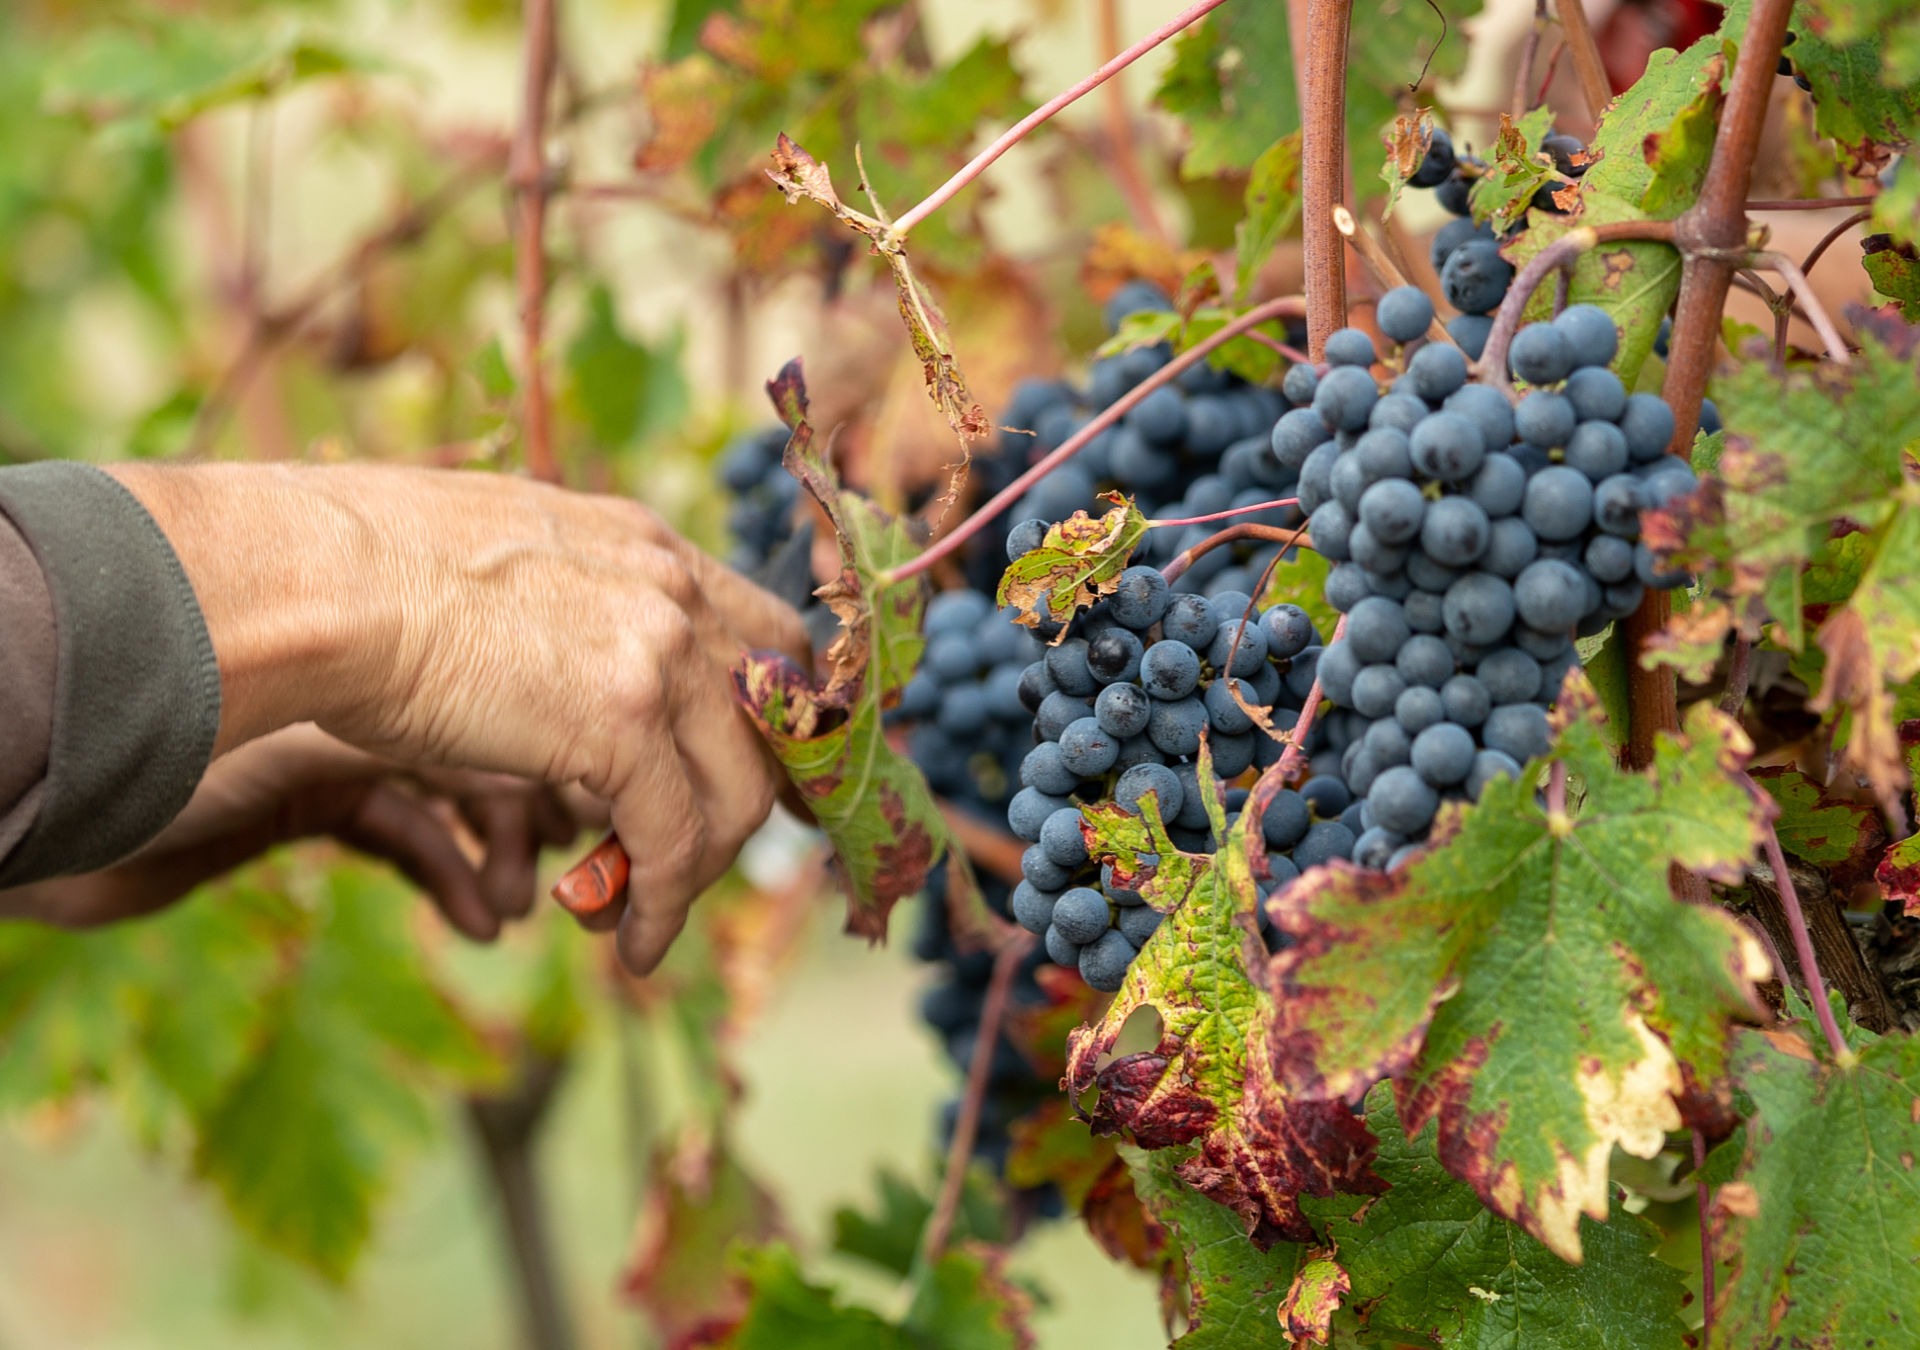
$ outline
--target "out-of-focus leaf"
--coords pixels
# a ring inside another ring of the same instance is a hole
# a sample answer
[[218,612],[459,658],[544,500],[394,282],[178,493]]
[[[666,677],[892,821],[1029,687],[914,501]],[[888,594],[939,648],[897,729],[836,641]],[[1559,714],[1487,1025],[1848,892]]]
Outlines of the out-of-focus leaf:
[[1473,186],[1470,195],[1474,220],[1493,222],[1496,230],[1503,232],[1525,216],[1536,192],[1555,178],[1553,166],[1537,149],[1541,139],[1553,129],[1552,110],[1543,106],[1527,113],[1517,121],[1503,112],[1492,152],[1492,162]]
[[1298,131],[1278,139],[1253,162],[1245,193],[1245,215],[1235,229],[1236,247],[1235,298],[1245,304],[1258,274],[1282,239],[1299,224],[1301,209],[1301,140]]
[[571,396],[596,445],[605,450],[624,448],[675,425],[688,411],[691,396],[681,369],[682,336],[676,333],[660,350],[628,338],[621,328],[610,289],[597,285],[589,294],[586,320],[567,349],[566,360]]
[[1901,317],[1909,321],[1920,321],[1920,258],[1911,244],[1900,244],[1888,235],[1872,235],[1863,241],[1863,266],[1877,291],[1897,304]]
[[702,1143],[673,1160],[659,1159],[650,1171],[653,1180],[637,1221],[632,1252],[621,1278],[622,1294],[643,1311],[664,1343],[677,1345],[694,1329],[714,1322],[736,1320],[747,1311],[743,1289],[727,1275],[725,1256],[734,1242],[765,1243],[781,1233],[780,1209],[773,1196],[742,1166],[722,1137]]
[[1029,1323],[1033,1307],[1032,1294],[1007,1276],[1005,1251],[970,1242],[951,1247],[917,1277],[903,1327],[916,1344],[947,1350],[1033,1350],[1036,1345]]
[[210,111],[234,103],[274,96],[297,84],[323,77],[386,72],[393,68],[390,62],[294,27],[264,33],[256,26],[171,15],[144,23],[102,25],[87,33],[47,77],[46,96],[55,109],[79,113],[98,125],[112,125],[126,131],[168,131]]
[[1294,943],[1272,960],[1274,1070],[1290,1092],[1357,1103],[1373,1082],[1395,1077],[1410,1131],[1438,1118],[1440,1159],[1487,1203],[1571,1261],[1580,1258],[1579,1216],[1608,1214],[1607,1166],[1612,1147],[1649,1157],[1684,1120],[1723,1117],[1729,1097],[1724,1065],[1730,1020],[1759,1015],[1754,986],[1769,970],[1759,944],[1726,913],[1674,900],[1668,866],[1736,879],[1759,839],[1760,815],[1739,773],[1748,747],[1737,725],[1701,705],[1695,708],[1685,741],[1662,739],[1646,775],[1618,771],[1590,685],[1574,675],[1560,698],[1558,743],[1549,756],[1587,786],[1579,815],[1556,815],[1537,802],[1532,774],[1489,785],[1473,809],[1446,808],[1427,852],[1387,877],[1339,861],[1314,871],[1268,900],[1269,914]]
[[[921,1190],[888,1168],[881,1168],[876,1177],[878,1192],[874,1208],[870,1211],[848,1206],[837,1207],[832,1217],[834,1251],[868,1263],[904,1279],[910,1275],[918,1255],[923,1231],[934,1204]],[[968,1178],[952,1231],[954,1240],[998,1241],[1002,1238],[1000,1202],[978,1170]]]
[[1814,0],[1794,14],[1797,40],[1787,52],[1797,72],[1811,85],[1815,131],[1837,142],[1855,172],[1872,173],[1884,164],[1890,153],[1911,144],[1920,132],[1920,16],[1908,0]]
[[777,1244],[762,1248],[736,1248],[728,1263],[733,1276],[742,1283],[747,1310],[738,1322],[728,1327],[707,1327],[683,1344],[739,1350],[918,1350],[912,1338],[874,1312],[843,1303],[833,1288],[808,1282],[792,1249]]
[[1796,767],[1770,767],[1753,770],[1751,777],[1772,797],[1779,812],[1773,827],[1784,851],[1833,874],[1856,875],[1865,872],[1871,851],[1886,838],[1875,811],[1865,802],[1834,794],[1825,786]]

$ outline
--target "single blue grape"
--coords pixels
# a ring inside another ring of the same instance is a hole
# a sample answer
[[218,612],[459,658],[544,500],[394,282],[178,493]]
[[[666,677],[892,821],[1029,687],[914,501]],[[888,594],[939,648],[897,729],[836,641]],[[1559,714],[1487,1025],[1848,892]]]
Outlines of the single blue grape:
[[1486,445],[1480,428],[1466,417],[1450,411],[1443,411],[1426,418],[1409,438],[1412,463],[1423,475],[1447,482],[1460,482],[1471,478],[1484,460]]
[[[1163,917],[1159,911],[1144,905],[1123,909],[1117,919],[1117,933],[1124,938],[1132,951],[1144,946],[1161,925]],[[1088,983],[1097,989],[1102,987],[1086,974],[1083,952],[1083,977],[1088,979]]]
[[1198,698],[1189,697],[1174,701],[1155,701],[1150,714],[1147,734],[1150,741],[1165,754],[1172,756],[1190,756],[1197,753],[1207,721],[1206,709]]
[[[1219,625],[1206,599],[1194,594],[1177,594],[1170,601],[1161,624],[1164,637],[1168,641],[1184,644],[1196,653],[1210,646]],[[1153,659],[1153,652],[1165,643],[1151,647],[1143,661],[1143,677]],[[1171,653],[1162,660],[1180,660]],[[1197,655],[1195,661],[1197,673]]]
[[1035,843],[1025,850],[1022,856],[1022,874],[1025,879],[1041,890],[1056,892],[1066,889],[1071,883],[1073,876],[1072,870],[1060,866],[1050,859],[1041,845]]
[[1489,540],[1490,522],[1486,512],[1468,496],[1448,496],[1433,502],[1425,513],[1420,536],[1421,547],[1428,557],[1445,567],[1462,568],[1472,565],[1483,554]]
[[1486,549],[1479,562],[1481,569],[1510,581],[1538,556],[1538,540],[1532,528],[1521,516],[1507,516],[1492,522]]
[[1181,815],[1185,797],[1179,774],[1163,764],[1151,763],[1134,766],[1121,774],[1113,790],[1113,800],[1131,814],[1140,814],[1140,800],[1149,793],[1155,795],[1163,821],[1173,821]]
[[1452,174],[1456,166],[1456,157],[1448,132],[1436,127],[1432,132],[1430,143],[1420,163],[1406,181],[1408,185],[1417,188],[1436,188]]
[[1076,944],[1094,943],[1111,926],[1112,916],[1107,898],[1098,891],[1086,886],[1076,886],[1064,891],[1053,904],[1052,927],[1068,940]]
[[1292,862],[1302,870],[1338,859],[1350,858],[1355,840],[1355,832],[1337,820],[1324,820],[1311,826],[1292,852]]
[[1047,522],[1039,519],[1029,519],[1017,523],[1009,532],[1006,544],[1006,555],[1009,563],[1016,561],[1025,554],[1041,546],[1048,528]]
[[1505,580],[1484,572],[1475,572],[1464,577],[1449,588],[1445,595],[1443,609],[1447,631],[1464,641],[1483,645],[1498,641],[1511,627],[1515,612],[1512,588]]
[[1570,306],[1555,317],[1551,326],[1563,339],[1572,367],[1606,367],[1618,351],[1619,331],[1610,315],[1604,310],[1590,304],[1578,304]]
[[1492,706],[1491,700],[1483,684],[1474,676],[1461,674],[1450,678],[1439,692],[1446,720],[1471,728],[1482,725],[1490,713]]
[[1366,427],[1369,415],[1378,396],[1378,389],[1371,374],[1364,368],[1356,366],[1334,366],[1321,377],[1314,396],[1313,409],[1329,427],[1336,431],[1357,431]]
[[1545,448],[1558,448],[1566,445],[1580,421],[1574,402],[1566,393],[1536,388],[1524,396],[1514,410],[1515,432],[1523,441]]
[[[1141,565],[1127,567],[1120,575],[1116,589],[1108,600],[1108,610],[1116,622],[1136,631],[1144,631],[1160,621],[1166,612],[1170,594],[1165,578],[1158,569]],[[1202,510],[1194,514],[1208,514]]]
[[1378,826],[1410,838],[1422,834],[1431,823],[1439,802],[1438,794],[1411,765],[1387,769],[1377,777],[1367,797],[1367,803]]
[[1291,366],[1282,381],[1282,392],[1289,403],[1297,407],[1310,404],[1318,382],[1317,370],[1311,365],[1302,363]]
[[1145,732],[1150,711],[1150,698],[1138,685],[1116,683],[1102,690],[1095,702],[1095,715],[1102,727],[1112,736],[1123,742]]
[[1627,392],[1619,377],[1605,367],[1583,367],[1574,371],[1568,378],[1562,392],[1572,406],[1578,419],[1582,421],[1618,421],[1627,407]]
[[1044,935],[1051,923],[1057,897],[1055,893],[1041,890],[1024,880],[1014,889],[1010,902],[1010,910],[1016,922],[1023,928],[1037,936]]
[[1262,833],[1270,849],[1287,850],[1294,848],[1305,835],[1312,823],[1310,811],[1304,798],[1295,790],[1281,789],[1266,808],[1261,819]]
[[[1634,547],[1630,539],[1611,533],[1593,536],[1587,543],[1582,557],[1586,571],[1604,586],[1624,581],[1633,576]],[[1595,515],[1599,516],[1598,492]]]
[[1476,754],[1465,784],[1466,790],[1470,799],[1477,802],[1488,784],[1502,778],[1520,778],[1522,766],[1511,756],[1501,751],[1492,749],[1482,749]]
[[1513,583],[1513,595],[1518,615],[1529,627],[1546,632],[1562,632],[1572,629],[1587,611],[1587,581],[1577,569],[1568,563],[1552,559],[1541,559],[1529,565]]
[[1407,344],[1424,336],[1434,317],[1433,303],[1422,291],[1412,286],[1400,286],[1387,291],[1377,304],[1375,318],[1384,336],[1397,343]]
[[1048,648],[1045,656],[1048,672],[1059,689],[1076,696],[1092,696],[1101,686],[1088,665],[1088,644],[1084,638],[1074,637]]
[[1449,303],[1466,315],[1486,315],[1499,307],[1514,276],[1514,268],[1501,256],[1497,244],[1476,239],[1462,245],[1449,256],[1441,272],[1441,285]]
[[[1447,714],[1442,695],[1429,686],[1420,685],[1407,687],[1396,700],[1393,709],[1393,721],[1404,734],[1411,737],[1444,720]],[[1453,661],[1449,653],[1449,664]]]
[[1578,470],[1562,465],[1554,465],[1541,470],[1529,479],[1522,508],[1522,517],[1540,538],[1546,541],[1570,541],[1579,537],[1593,520],[1593,488],[1591,480]]
[[1035,730],[1042,740],[1057,742],[1070,724],[1090,716],[1093,704],[1091,699],[1057,690],[1046,696],[1035,715]]
[[1269,609],[1261,615],[1261,625],[1267,634],[1269,655],[1277,659],[1291,658],[1319,639],[1310,616],[1298,606],[1282,603]]
[[1554,384],[1564,379],[1575,365],[1574,355],[1563,333],[1555,324],[1535,323],[1522,327],[1514,336],[1509,348],[1508,360],[1510,370],[1515,378],[1536,386]]
[[1476,361],[1482,357],[1493,326],[1493,319],[1489,316],[1470,314],[1460,314],[1449,320],[1445,326],[1449,336],[1466,358]]
[[1515,430],[1514,409],[1504,394],[1491,386],[1482,384],[1469,384],[1454,393],[1445,402],[1445,411],[1468,420],[1480,431],[1486,454],[1504,450],[1513,442]]
[[1049,958],[1056,964],[1065,967],[1077,969],[1080,955],[1080,946],[1072,942],[1063,935],[1057,926],[1050,925],[1043,937],[1045,949]]
[[1393,665],[1381,663],[1364,666],[1354,678],[1352,692],[1352,707],[1367,718],[1379,718],[1392,715],[1396,702],[1408,685]]
[[[1637,537],[1640,531],[1640,512],[1650,503],[1641,481],[1631,474],[1617,474],[1602,481],[1595,487],[1593,509],[1594,521],[1605,534],[1627,540]],[[1687,467],[1674,460],[1675,465],[1690,483],[1684,490],[1689,492],[1696,483]],[[1619,580],[1623,577],[1599,578],[1603,580]],[[1672,481],[1677,485],[1681,480],[1677,478]]]
[[1586,422],[1581,424],[1567,443],[1565,457],[1566,465],[1579,471],[1596,483],[1621,472],[1628,466],[1627,439],[1618,426],[1610,422]]
[[1336,331],[1328,336],[1324,349],[1324,358],[1330,365],[1368,367],[1378,358],[1372,340],[1368,334],[1361,329],[1348,327]]
[[1177,390],[1163,385],[1150,393],[1124,415],[1124,423],[1149,443],[1170,445],[1180,442],[1187,432],[1188,422],[1186,402]]
[[1675,420],[1671,409],[1656,395],[1642,393],[1630,395],[1619,419],[1619,425],[1626,438],[1630,461],[1634,463],[1651,462],[1666,454],[1675,432]]
[[1419,395],[1429,403],[1439,403],[1463,386],[1467,378],[1467,359],[1459,348],[1444,343],[1431,343],[1414,353],[1408,364],[1408,372]]
[[[1154,644],[1146,651],[1141,664],[1141,681],[1147,693],[1157,700],[1171,701],[1186,698],[1197,686],[1201,670],[1201,661],[1197,652],[1184,641],[1170,638]],[[1209,616],[1207,622],[1216,632],[1218,627]]]
[[1546,708],[1536,704],[1524,703],[1497,706],[1492,710],[1481,730],[1481,741],[1486,748],[1501,751],[1522,764],[1545,754],[1551,742]]
[[1088,853],[1081,829],[1081,814],[1076,807],[1068,806],[1053,812],[1043,824],[1039,843],[1049,860],[1065,868],[1076,869],[1088,862]]
[[1087,716],[1076,720],[1063,730],[1059,739],[1063,764],[1084,779],[1098,779],[1111,769],[1118,755],[1120,740],[1103,728],[1096,717]]

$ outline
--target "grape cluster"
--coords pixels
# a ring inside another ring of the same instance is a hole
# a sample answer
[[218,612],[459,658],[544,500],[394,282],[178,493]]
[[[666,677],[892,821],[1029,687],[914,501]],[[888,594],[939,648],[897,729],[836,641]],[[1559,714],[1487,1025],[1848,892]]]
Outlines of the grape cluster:
[[789,434],[785,427],[776,425],[738,434],[722,450],[718,463],[718,476],[731,501],[726,525],[734,544],[728,563],[741,573],[757,573],[791,535],[801,484],[783,468],[783,455]]
[[[1023,880],[1010,897],[1013,919],[1038,936],[1055,963],[1075,968],[1095,990],[1117,990],[1133,957],[1158,926],[1161,915],[1090,858],[1081,827],[1083,802],[1112,801],[1137,814],[1142,797],[1153,794],[1174,845],[1191,853],[1215,848],[1198,779],[1198,752],[1205,735],[1218,779],[1228,781],[1277,761],[1283,746],[1258,723],[1283,733],[1294,725],[1311,687],[1320,638],[1306,612],[1286,603],[1262,611],[1245,592],[1216,591],[1210,598],[1171,589],[1160,570],[1140,563],[1122,572],[1116,591],[1027,669],[1021,682],[1037,742],[1019,765],[1020,788],[1006,811],[1011,831],[1030,844],[1022,859]],[[1274,842],[1282,849],[1300,842],[1297,836]],[[1236,817],[1244,793],[1227,802]]]
[[[1366,867],[1393,867],[1424,838],[1443,800],[1476,798],[1489,780],[1512,775],[1549,748],[1548,708],[1578,657],[1573,643],[1637,609],[1646,588],[1678,585],[1685,577],[1661,573],[1640,535],[1640,513],[1692,490],[1697,482],[1686,463],[1665,453],[1676,424],[1665,402],[1627,391],[1609,368],[1619,337],[1610,316],[1595,306],[1577,305],[1517,332],[1508,353],[1511,372],[1528,390],[1515,405],[1501,389],[1469,381],[1466,359],[1453,345],[1429,343],[1416,349],[1383,395],[1373,379],[1371,340],[1346,329],[1326,346],[1334,365],[1319,380],[1311,418],[1291,413],[1274,429],[1273,450],[1281,464],[1296,468],[1314,547],[1331,562],[1326,599],[1346,616],[1344,634],[1325,649],[1316,665],[1323,692],[1335,709],[1323,722],[1341,781],[1364,803],[1350,857]],[[1397,343],[1412,343],[1432,319],[1431,303],[1409,286],[1384,295],[1376,312],[1383,332]]]

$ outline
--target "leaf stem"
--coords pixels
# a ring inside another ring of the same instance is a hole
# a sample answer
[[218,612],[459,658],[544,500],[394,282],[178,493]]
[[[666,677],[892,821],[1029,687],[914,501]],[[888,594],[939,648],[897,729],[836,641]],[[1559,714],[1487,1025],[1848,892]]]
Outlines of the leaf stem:
[[1703,1175],[1707,1153],[1704,1133],[1697,1127],[1691,1130],[1692,1148],[1696,1180],[1695,1184],[1702,1262],[1702,1288],[1703,1310],[1702,1344],[1713,1345],[1714,1309],[1716,1294],[1716,1277],[1714,1247],[1710,1220],[1711,1212],[1711,1191]]
[[560,476],[552,445],[552,419],[544,365],[544,324],[547,281],[545,231],[548,190],[544,136],[556,42],[555,0],[526,0],[522,108],[510,158],[509,177],[515,200],[514,256],[523,352],[523,419],[525,424],[527,469],[537,480],[558,483]]
[[1854,207],[1870,206],[1876,201],[1872,195],[1823,198],[1795,199],[1754,199],[1744,203],[1746,211],[1763,212],[1781,212],[1821,210]]
[[1556,10],[1589,113],[1590,120],[1597,123],[1612,100],[1612,91],[1599,50],[1581,0],[1556,0]]
[[1281,527],[1253,524],[1243,524],[1231,526],[1212,535],[1176,556],[1162,570],[1163,577],[1170,583],[1184,574],[1199,559],[1217,548],[1239,541],[1251,539],[1282,543],[1283,548],[1301,545],[1312,548],[1311,540],[1306,534],[1305,522],[1291,530]]
[[[1772,872],[1793,941],[1794,950],[1814,1013],[1834,1059],[1843,1064],[1853,1058],[1834,1017],[1827,995],[1826,987],[1802,909],[1773,824],[1769,821],[1765,827],[1764,851],[1767,863]],[[1762,790],[1749,779],[1749,789],[1758,795]]]
[[1783,254],[1765,252],[1750,255],[1750,262],[1769,267],[1780,275],[1805,311],[1808,319],[1826,346],[1829,358],[1841,366],[1851,362],[1850,350],[1812,289],[1805,274],[1797,264]]
[[1177,527],[1198,525],[1269,509],[1299,504],[1295,496],[1225,510],[1205,515],[1179,519],[1149,518],[1146,523],[1149,528]]
[[1752,642],[1744,633],[1737,633],[1731,655],[1727,684],[1718,705],[1721,711],[1736,719],[1741,716],[1750,686]]
[[939,1258],[947,1246],[963,1195],[1008,998],[1013,977],[1035,941],[1030,934],[1018,930],[997,954],[982,1004],[975,1045],[964,1092],[946,1160],[940,1193],[923,1235],[922,1259],[930,1265]]
[[1535,0],[1535,12],[1522,46],[1508,108],[1509,116],[1517,122],[1527,110],[1532,77],[1547,18],[1547,0]]
[[1506,368],[1507,351],[1521,323],[1530,298],[1547,276],[1559,269],[1571,266],[1580,256],[1602,244],[1622,240],[1639,240],[1672,243],[1676,232],[1672,221],[1640,220],[1575,227],[1527,262],[1516,276],[1497,313],[1474,373],[1482,382],[1502,387],[1512,396],[1512,387]]
[[1304,73],[1299,82],[1302,101],[1302,173],[1304,269],[1303,288],[1308,298],[1309,352],[1316,362],[1322,358],[1327,337],[1344,324],[1347,309],[1344,244],[1332,214],[1342,198],[1345,179],[1345,116],[1347,57],[1352,0],[1306,0],[1306,33],[1294,31],[1291,36],[1296,54],[1304,53]]
[[535,1157],[537,1138],[566,1067],[565,1061],[530,1051],[519,1065],[515,1081],[501,1096],[469,1096],[465,1107],[500,1208],[498,1217],[514,1272],[527,1346],[534,1350],[570,1350],[576,1344],[557,1271]]
[[[1373,272],[1383,288],[1388,290],[1411,284],[1403,270],[1387,251],[1384,245],[1365,228],[1349,208],[1343,204],[1334,206],[1332,214],[1335,228]],[[1430,323],[1426,337],[1432,340],[1450,343],[1455,342],[1437,316]]]
[[1053,97],[1002,134],[926,198],[897,219],[889,232],[894,241],[904,240],[911,231],[963,189],[1013,146],[1058,113],[1221,4],[1225,0],[1197,0],[1179,14],[1107,62],[1067,90]]
[[1261,303],[1178,355],[1095,416],[1075,434],[1036,463],[922,553],[884,574],[886,582],[897,582],[931,569],[1017,502],[1037,482],[1069,459],[1155,390],[1166,385],[1224,343],[1274,318],[1302,316],[1305,307],[1301,297],[1288,295]]
[[[1287,744],[1278,760],[1261,774],[1254,785],[1245,809],[1258,821],[1298,767],[1305,754],[1304,746],[1312,731],[1323,696],[1322,686],[1316,665],[1316,675],[1304,700],[1300,716],[1288,734]],[[1267,873],[1264,879],[1270,879],[1271,873],[1267,867],[1264,841],[1260,831],[1256,829],[1250,833],[1258,856],[1254,861],[1258,871]],[[1324,645],[1330,646],[1343,636],[1348,616],[1343,614]]]

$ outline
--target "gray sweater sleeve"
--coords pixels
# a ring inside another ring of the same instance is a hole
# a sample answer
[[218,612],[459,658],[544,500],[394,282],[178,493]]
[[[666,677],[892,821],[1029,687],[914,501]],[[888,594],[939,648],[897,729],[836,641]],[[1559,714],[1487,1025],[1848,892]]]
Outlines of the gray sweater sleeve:
[[0,888],[99,868],[125,857],[159,832],[186,804],[210,760],[220,716],[220,676],[200,606],[178,559],[151,516],[115,479],[87,465],[53,462],[0,470]]

